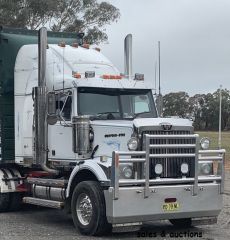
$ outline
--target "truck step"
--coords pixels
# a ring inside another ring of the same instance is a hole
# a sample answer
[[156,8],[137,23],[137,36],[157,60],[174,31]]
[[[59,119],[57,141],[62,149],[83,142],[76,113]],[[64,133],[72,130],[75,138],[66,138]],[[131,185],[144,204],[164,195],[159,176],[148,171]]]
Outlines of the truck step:
[[34,178],[28,177],[27,180],[27,182],[31,184],[35,184],[41,186],[45,186],[61,188],[65,188],[67,186],[68,182],[67,180],[53,179],[38,178]]
[[41,206],[46,207],[58,209],[62,209],[64,206],[64,202],[55,201],[43,199],[36,198],[30,197],[24,197],[23,200],[24,203],[29,204]]

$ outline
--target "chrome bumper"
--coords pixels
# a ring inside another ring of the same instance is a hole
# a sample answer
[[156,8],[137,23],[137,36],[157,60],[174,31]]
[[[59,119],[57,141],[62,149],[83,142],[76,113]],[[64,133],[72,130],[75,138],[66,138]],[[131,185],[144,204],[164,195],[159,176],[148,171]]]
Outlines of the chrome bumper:
[[[143,221],[148,221],[164,219],[183,218],[208,217],[217,216],[222,208],[222,195],[224,191],[224,162],[225,150],[202,150],[198,151],[199,145],[199,137],[197,134],[191,135],[151,135],[145,134],[145,151],[123,152],[113,152],[112,170],[111,187],[104,192],[105,196],[108,221],[112,223],[123,223]],[[168,158],[172,157],[185,158],[193,158],[195,169],[194,177],[172,178],[164,178],[150,179],[149,174],[150,158]],[[190,148],[194,148],[194,153],[157,154],[151,154],[149,149],[154,148],[180,148],[187,147],[188,144],[182,144],[178,145],[172,144],[160,144],[152,145],[150,139],[161,139],[163,138],[168,139],[172,138],[181,139],[193,139],[195,144],[189,144]],[[143,179],[132,179],[124,180],[119,179],[119,163],[143,163],[145,171]],[[219,163],[219,170],[216,175],[208,176],[198,176],[198,162],[207,161],[217,161]],[[176,198],[180,206],[179,210],[172,212],[166,212],[161,208],[166,198]]]
[[[151,187],[149,188],[150,194],[148,198],[144,198],[144,192],[142,187],[122,187],[119,191],[119,199],[115,200],[113,199],[114,193],[114,189],[110,188],[103,193],[105,194],[107,218],[109,222],[114,224],[119,223],[124,223],[143,222],[166,219],[185,218],[214,217],[220,213],[222,206],[222,194],[220,194],[220,184],[206,183],[204,184],[198,184],[198,195],[192,195],[191,193],[192,185],[161,186]],[[163,206],[166,198],[176,198],[176,200],[179,205],[179,210],[168,212],[163,210]]]

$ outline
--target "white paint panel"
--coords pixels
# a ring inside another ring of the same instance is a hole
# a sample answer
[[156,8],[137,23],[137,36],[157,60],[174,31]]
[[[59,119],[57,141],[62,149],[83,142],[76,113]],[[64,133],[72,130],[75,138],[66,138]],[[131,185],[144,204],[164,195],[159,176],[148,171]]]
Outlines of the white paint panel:
[[[54,125],[49,125],[48,128],[48,141],[49,155],[48,153],[49,158],[60,159],[66,160],[69,159],[75,159],[75,154],[72,149],[72,128],[70,127],[65,127],[58,124]],[[55,152],[55,156],[52,155],[52,151],[54,150]]]
[[23,109],[24,104],[25,100],[25,97],[23,96],[16,96],[15,99],[15,155],[18,156],[22,156],[23,154],[23,117],[24,110]]
[[[94,139],[94,146],[99,145],[99,147],[95,155],[95,157],[105,155],[111,157],[112,157],[112,152],[115,151],[128,151],[127,143],[130,138],[133,131],[134,130],[130,127],[120,127],[108,125],[95,125],[93,123]],[[118,135],[115,137],[113,136],[107,137],[109,135]],[[106,120],[105,123],[106,124]]]

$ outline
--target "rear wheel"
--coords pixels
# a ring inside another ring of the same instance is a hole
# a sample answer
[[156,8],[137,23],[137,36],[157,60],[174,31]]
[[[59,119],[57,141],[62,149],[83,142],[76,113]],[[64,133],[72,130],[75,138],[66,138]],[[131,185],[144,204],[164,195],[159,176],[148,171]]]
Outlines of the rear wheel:
[[0,212],[3,212],[8,211],[10,200],[10,198],[9,193],[0,193]]
[[172,224],[177,227],[184,228],[188,228],[192,226],[192,222],[191,218],[184,218],[182,219],[171,219],[169,220],[171,224]]
[[92,181],[85,181],[78,184],[75,188],[72,196],[71,207],[72,217],[75,225],[79,230],[82,234],[89,235],[101,235],[107,233],[111,230],[111,225],[107,222],[105,204],[104,196],[101,188],[98,182]]
[[19,192],[12,192],[14,193],[10,193],[10,197],[9,210],[12,211],[16,211],[20,209],[22,205],[22,203],[23,193]]

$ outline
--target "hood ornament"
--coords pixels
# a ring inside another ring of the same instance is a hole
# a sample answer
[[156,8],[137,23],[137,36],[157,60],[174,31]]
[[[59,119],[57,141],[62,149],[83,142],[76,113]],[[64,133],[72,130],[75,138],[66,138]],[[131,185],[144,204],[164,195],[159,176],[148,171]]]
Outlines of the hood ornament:
[[158,124],[161,126],[164,131],[170,131],[172,128],[172,124],[165,122]]

